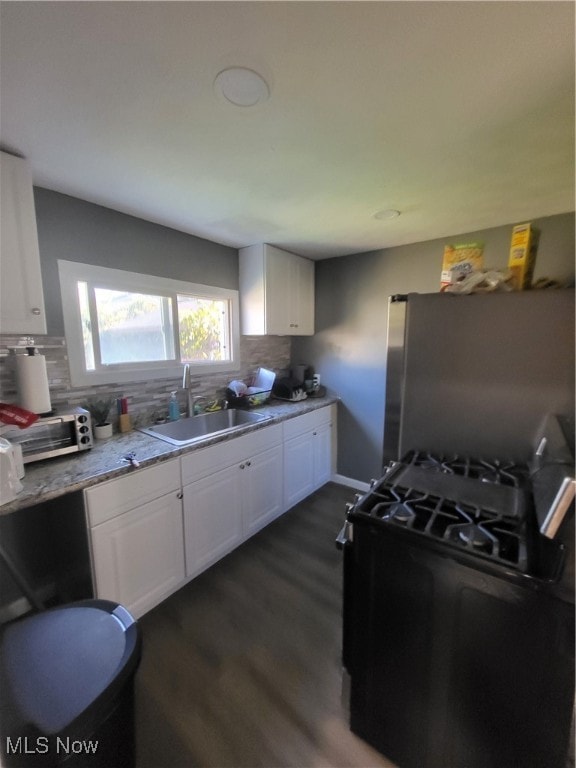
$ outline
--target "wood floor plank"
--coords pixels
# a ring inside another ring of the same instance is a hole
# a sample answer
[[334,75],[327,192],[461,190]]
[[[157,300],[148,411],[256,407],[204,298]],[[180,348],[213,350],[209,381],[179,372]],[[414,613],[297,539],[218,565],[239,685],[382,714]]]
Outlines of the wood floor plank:
[[143,656],[136,684],[137,768],[393,768],[392,764],[350,732],[342,691],[341,648],[342,573],[341,553],[336,550],[334,540],[344,520],[344,503],[353,497],[350,489],[330,483],[258,534],[142,618]]

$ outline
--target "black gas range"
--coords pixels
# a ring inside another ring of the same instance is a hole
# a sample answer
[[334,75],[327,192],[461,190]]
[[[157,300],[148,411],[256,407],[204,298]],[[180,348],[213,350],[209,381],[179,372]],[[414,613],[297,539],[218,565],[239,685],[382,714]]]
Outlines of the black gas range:
[[369,491],[349,507],[348,521],[366,519],[385,528],[392,528],[396,534],[403,530],[408,536],[420,536],[426,546],[449,549],[451,554],[472,567],[492,567],[493,572],[504,569],[555,582],[563,563],[564,547],[556,543],[552,544],[538,535],[537,523],[532,504],[529,466],[497,460],[479,460],[467,457],[434,455],[412,450],[399,462],[391,462],[381,480],[373,481]]
[[540,535],[534,510],[530,470],[522,464],[411,451],[398,462],[391,462],[380,479],[348,506],[345,526],[338,540],[344,551],[344,609],[343,662],[350,675],[351,729],[403,768],[554,768],[565,768],[574,696],[574,602],[560,584],[566,553],[566,545]]

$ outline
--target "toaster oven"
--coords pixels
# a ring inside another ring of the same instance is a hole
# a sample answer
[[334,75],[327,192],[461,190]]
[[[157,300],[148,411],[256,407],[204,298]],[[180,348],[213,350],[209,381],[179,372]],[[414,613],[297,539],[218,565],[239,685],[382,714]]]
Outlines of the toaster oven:
[[29,427],[22,429],[16,426],[8,425],[0,427],[0,435],[14,444],[18,444],[22,448],[23,463],[29,463],[87,450],[93,447],[93,437],[90,413],[86,409],[79,407],[60,409],[52,415],[40,418]]

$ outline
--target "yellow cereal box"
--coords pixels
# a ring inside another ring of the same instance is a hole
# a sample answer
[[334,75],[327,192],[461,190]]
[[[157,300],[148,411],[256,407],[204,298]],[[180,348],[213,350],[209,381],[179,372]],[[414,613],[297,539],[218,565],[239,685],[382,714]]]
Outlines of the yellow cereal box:
[[523,290],[531,286],[536,254],[537,240],[537,233],[530,223],[518,225],[513,228],[510,252],[508,266],[512,276],[512,283],[515,290]]
[[444,255],[441,278],[441,290],[461,280],[473,271],[481,270],[483,265],[483,252],[484,244],[475,242],[477,243],[472,243],[453,245],[446,245],[444,249]]

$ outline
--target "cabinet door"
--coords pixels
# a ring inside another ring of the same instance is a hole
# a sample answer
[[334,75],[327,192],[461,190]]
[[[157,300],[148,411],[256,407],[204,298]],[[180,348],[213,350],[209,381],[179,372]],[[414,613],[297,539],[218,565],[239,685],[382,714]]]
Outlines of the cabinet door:
[[314,335],[314,294],[315,284],[314,279],[315,275],[314,271],[315,265],[311,260],[297,257],[293,266],[292,287],[293,285],[291,321],[293,328],[293,333],[299,335]]
[[4,153],[0,153],[0,211],[1,257],[0,264],[0,324],[3,333],[43,334],[47,332],[45,314],[31,171],[26,160]]
[[266,246],[266,332],[272,335],[291,335],[295,333],[294,323],[291,317],[294,301],[293,297],[294,267],[294,260],[291,254],[282,251],[271,246]]
[[118,516],[91,529],[91,539],[95,587],[97,597],[112,600],[123,604],[135,617],[139,617],[176,589],[184,580],[184,552],[182,538],[182,507],[178,492],[172,492],[142,506]]
[[244,532],[246,536],[251,535],[280,515],[283,510],[283,470],[282,459],[283,453],[282,446],[276,446],[247,460],[242,463],[243,508],[244,526]]
[[330,481],[332,474],[332,423],[320,425],[313,431],[314,475],[314,488],[318,489],[326,483]]
[[285,335],[312,335],[314,331],[314,263],[309,260],[288,252],[274,251],[270,263],[271,270],[270,274],[271,300],[268,304],[275,317],[274,327],[282,326]]
[[186,557],[186,572],[188,577],[198,574],[230,551],[239,544],[243,537],[242,516],[242,493],[241,470],[235,465],[196,481],[184,487],[184,533]]
[[284,505],[287,510],[312,493],[315,489],[314,482],[314,455],[312,433],[308,432],[286,441],[284,447]]

